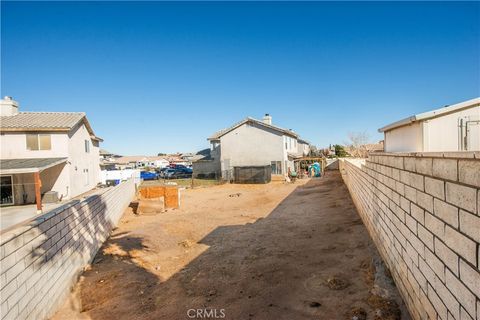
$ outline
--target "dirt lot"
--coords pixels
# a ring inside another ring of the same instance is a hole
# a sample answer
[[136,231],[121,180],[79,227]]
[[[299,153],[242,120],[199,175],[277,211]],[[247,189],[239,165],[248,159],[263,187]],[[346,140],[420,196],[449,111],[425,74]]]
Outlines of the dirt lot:
[[56,315],[55,319],[177,319],[203,318],[198,315],[229,319],[409,319],[396,290],[381,263],[338,172],[334,171],[322,178],[293,184],[273,183],[266,185],[227,185],[183,191],[181,209],[153,215],[135,215],[129,207],[119,226],[97,255],[90,269],[84,273],[71,298]]

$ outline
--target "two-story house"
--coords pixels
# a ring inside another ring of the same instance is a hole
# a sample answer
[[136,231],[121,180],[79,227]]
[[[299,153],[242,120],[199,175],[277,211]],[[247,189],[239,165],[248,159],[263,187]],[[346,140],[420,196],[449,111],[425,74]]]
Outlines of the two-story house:
[[223,176],[236,166],[262,166],[271,165],[273,175],[283,175],[287,174],[289,168],[294,171],[294,160],[309,153],[309,147],[304,146],[309,144],[304,140],[299,141],[299,135],[292,130],[279,127],[272,124],[272,118],[268,113],[260,120],[248,117],[228,128],[220,131],[208,138],[211,145],[210,155],[194,163],[194,174],[198,173],[208,175],[210,171]]
[[103,140],[95,135],[84,113],[78,112],[20,112],[18,103],[10,97],[6,97],[0,101],[0,145],[1,205],[12,205],[36,203],[39,211],[40,197],[48,195],[50,199],[67,199],[77,196],[90,190],[96,186],[100,178],[99,169],[99,143]]

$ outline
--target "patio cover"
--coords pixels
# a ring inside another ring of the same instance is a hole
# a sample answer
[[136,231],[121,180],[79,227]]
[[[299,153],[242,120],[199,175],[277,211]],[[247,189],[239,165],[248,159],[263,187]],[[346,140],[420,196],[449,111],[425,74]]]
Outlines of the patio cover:
[[0,159],[0,174],[8,174],[31,173],[40,172],[44,170],[62,163],[66,162],[67,158],[33,158],[28,159]]

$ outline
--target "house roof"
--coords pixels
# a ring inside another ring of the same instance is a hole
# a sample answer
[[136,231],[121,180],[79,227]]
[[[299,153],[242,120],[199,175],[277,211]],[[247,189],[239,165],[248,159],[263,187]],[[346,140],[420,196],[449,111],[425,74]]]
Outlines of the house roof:
[[0,132],[20,132],[43,131],[49,131],[68,132],[78,124],[83,121],[93,140],[104,141],[95,135],[86,117],[85,113],[81,112],[19,112],[18,114],[7,116],[0,116]]
[[141,156],[123,156],[116,159],[115,160],[116,163],[125,164],[133,162],[142,161],[149,161],[164,160],[169,161],[169,157],[165,156],[145,156],[139,155]]
[[480,97],[459,103],[434,110],[422,113],[417,114],[403,119],[392,123],[377,130],[380,132],[390,131],[390,130],[413,123],[426,120],[444,115],[480,105]]
[[65,162],[67,161],[67,158],[30,158],[26,159],[0,159],[0,168],[1,174],[7,174],[30,173],[39,172],[46,169]]
[[310,142],[302,138],[298,137],[298,142],[301,143],[307,144],[310,145]]
[[102,155],[112,155],[112,153],[105,149],[100,148],[99,150],[99,154]]
[[244,124],[247,123],[254,123],[259,125],[279,132],[288,135],[292,136],[296,138],[298,137],[298,134],[297,134],[291,130],[286,129],[273,125],[271,125],[267,124],[260,120],[252,118],[253,117],[248,117],[228,128],[219,131],[214,134],[207,139],[210,140],[216,140],[218,139],[227,133],[232,131]]

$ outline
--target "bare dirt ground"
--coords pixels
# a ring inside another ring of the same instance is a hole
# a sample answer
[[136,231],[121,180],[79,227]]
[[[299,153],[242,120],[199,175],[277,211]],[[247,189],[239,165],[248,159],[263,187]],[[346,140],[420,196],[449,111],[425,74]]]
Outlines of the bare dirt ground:
[[97,255],[90,269],[84,273],[71,298],[53,319],[181,319],[200,318],[197,308],[203,317],[235,319],[409,319],[396,290],[383,266],[362,222],[337,171],[331,171],[323,178],[297,182],[293,184],[273,183],[266,185],[225,185],[183,191],[181,209],[153,215],[135,215],[130,207],[124,215],[119,226]]

